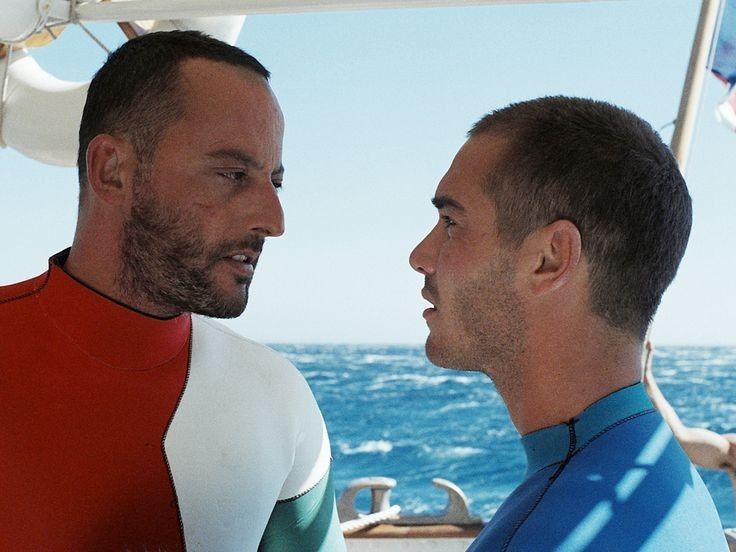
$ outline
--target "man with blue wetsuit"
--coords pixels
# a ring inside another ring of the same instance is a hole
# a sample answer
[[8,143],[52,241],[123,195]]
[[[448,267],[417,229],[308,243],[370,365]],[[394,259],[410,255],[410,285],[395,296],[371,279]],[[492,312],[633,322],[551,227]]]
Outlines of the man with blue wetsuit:
[[523,482],[506,500],[469,549],[478,551],[617,550],[710,552],[728,550],[717,513],[704,484],[640,384],[643,339],[663,293],[673,279],[687,243],[691,225],[691,199],[673,156],[649,125],[631,113],[603,102],[565,97],[550,97],[514,104],[483,117],[473,128],[431,200],[440,213],[438,223],[410,255],[411,266],[426,277],[422,295],[432,306],[423,313],[430,331],[426,344],[427,357],[439,366],[485,372],[494,382],[522,439],[529,466]]

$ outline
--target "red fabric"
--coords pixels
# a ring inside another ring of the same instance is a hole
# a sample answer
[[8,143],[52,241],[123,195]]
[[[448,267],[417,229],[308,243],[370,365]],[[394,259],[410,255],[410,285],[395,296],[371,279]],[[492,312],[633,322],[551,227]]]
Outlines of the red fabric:
[[26,282],[0,288],[0,550],[89,551],[175,551],[183,549],[178,507],[163,448],[163,438],[185,384],[188,366],[191,320],[188,314],[164,321],[137,313],[83,286],[52,262],[49,272]]

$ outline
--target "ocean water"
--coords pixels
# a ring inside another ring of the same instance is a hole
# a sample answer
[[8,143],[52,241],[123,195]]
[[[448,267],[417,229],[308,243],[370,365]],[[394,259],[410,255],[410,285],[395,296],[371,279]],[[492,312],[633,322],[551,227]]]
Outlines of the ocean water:
[[[400,505],[404,514],[432,515],[440,512],[446,505],[445,493],[430,484],[433,477],[449,479],[461,487],[469,499],[471,512],[486,519],[491,517],[504,499],[522,479],[525,469],[524,453],[502,401],[488,378],[480,374],[451,371],[434,367],[425,359],[423,346],[275,345],[307,378],[321,408],[330,433],[336,489],[338,497],[352,479],[369,476],[386,476],[398,480],[390,501]],[[654,372],[661,389],[686,424],[710,429],[719,433],[736,432],[736,348],[663,347],[656,350]],[[701,474],[713,497],[725,527],[736,527],[733,492],[727,475],[719,471],[700,469]],[[358,509],[369,510],[368,492],[364,492]]]

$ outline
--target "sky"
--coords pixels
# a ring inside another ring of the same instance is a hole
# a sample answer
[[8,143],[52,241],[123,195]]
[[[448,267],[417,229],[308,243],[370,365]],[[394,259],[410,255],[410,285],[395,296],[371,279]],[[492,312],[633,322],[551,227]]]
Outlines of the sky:
[[[408,267],[408,254],[435,223],[436,213],[429,200],[470,127],[482,114],[516,101],[557,93],[606,100],[634,111],[670,140],[700,6],[699,0],[616,0],[603,2],[248,16],[237,44],[257,57],[272,73],[272,85],[287,119],[284,149],[285,183],[281,196],[286,216],[286,234],[267,242],[251,289],[250,303],[244,315],[226,323],[251,338],[268,343],[422,343],[428,333],[421,313],[427,305],[420,297],[422,278]],[[735,158],[736,136],[714,120],[714,108],[725,97],[725,87],[709,76],[686,177],[694,203],[694,225],[690,243],[676,280],[665,295],[652,334],[657,345],[736,345],[736,238],[736,190],[728,163]],[[46,166],[7,148],[0,151],[0,286],[43,273],[49,256],[71,244],[75,225],[78,187],[75,169]],[[55,43],[32,52],[42,66],[57,77],[69,80],[89,80],[106,56],[79,28],[68,28]],[[115,25],[98,24],[91,27],[111,49],[125,39]]]

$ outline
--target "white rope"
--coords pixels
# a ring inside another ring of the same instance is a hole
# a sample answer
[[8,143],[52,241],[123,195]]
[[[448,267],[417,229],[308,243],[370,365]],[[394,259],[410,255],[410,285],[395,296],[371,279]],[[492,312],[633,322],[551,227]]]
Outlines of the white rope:
[[344,535],[348,535],[398,517],[401,510],[400,505],[395,505],[386,510],[364,515],[356,519],[347,521],[340,524],[341,529]]

